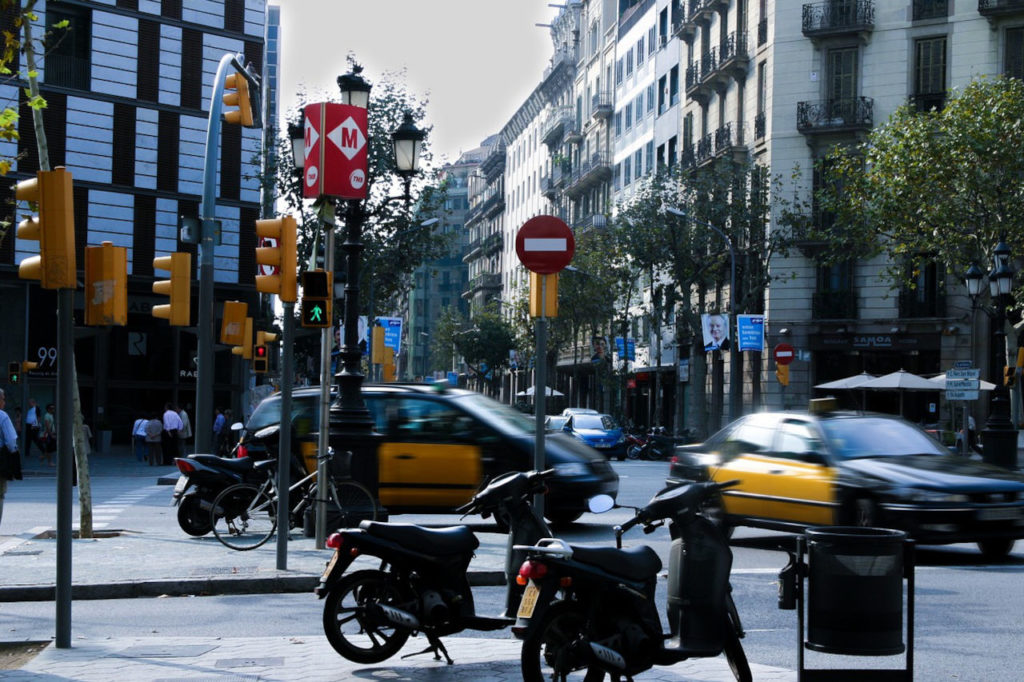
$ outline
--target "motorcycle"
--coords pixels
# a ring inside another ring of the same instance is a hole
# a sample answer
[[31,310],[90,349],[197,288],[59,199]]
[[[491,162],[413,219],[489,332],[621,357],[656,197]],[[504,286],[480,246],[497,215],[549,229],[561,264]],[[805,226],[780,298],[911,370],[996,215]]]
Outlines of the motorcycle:
[[[434,659],[454,663],[439,638],[468,629],[490,631],[504,629],[515,622],[511,615],[520,601],[521,589],[512,578],[526,553],[513,547],[536,542],[552,534],[543,519],[530,504],[532,496],[544,491],[546,480],[555,475],[555,471],[509,472],[498,476],[482,487],[467,504],[457,510],[464,515],[481,514],[484,518],[493,515],[501,527],[510,528],[505,568],[508,585],[505,614],[494,617],[477,615],[466,572],[479,541],[467,525],[433,529],[410,524],[363,521],[358,528],[342,529],[331,535],[326,544],[335,550],[314,592],[324,601],[323,624],[328,641],[339,654],[351,661],[366,664],[382,662],[398,652],[410,636],[422,631],[429,645],[415,654],[434,653]],[[359,555],[379,558],[380,568],[347,571]],[[612,507],[612,498],[605,495],[591,500],[591,511],[604,511]]]
[[634,460],[639,458],[642,451],[648,441],[648,436],[643,432],[630,432],[625,435],[626,443],[626,455],[628,459]]
[[[211,515],[214,500],[227,487],[241,482],[260,483],[266,478],[268,467],[274,464],[272,460],[256,460],[247,456],[238,456],[239,445],[236,445],[229,458],[211,454],[196,454],[175,458],[174,462],[181,474],[174,488],[172,504],[178,507],[177,518],[180,528],[188,534],[198,538],[213,531]],[[256,432],[255,438],[266,437],[276,433],[277,426]],[[272,431],[266,435],[263,431]]]
[[675,447],[679,445],[694,442],[695,438],[695,433],[693,429],[685,428],[681,436],[675,437],[665,434],[664,427],[658,427],[649,434],[634,454],[630,455],[627,449],[627,455],[632,459],[640,459],[654,461],[666,461],[674,454]]
[[[716,526],[701,514],[702,505],[720,496],[720,490],[740,483],[735,480],[727,483],[697,482],[662,490],[628,522],[615,529],[617,548],[574,547],[552,537],[525,549],[528,554],[516,581],[526,586],[512,631],[523,643],[520,661],[525,682],[566,678],[578,672],[583,680],[601,680],[607,672],[613,680],[632,677],[655,666],[670,665],[689,658],[715,657],[724,651],[734,676],[741,682],[753,680],[740,640],[744,635],[728,582],[732,561],[732,550]],[[669,634],[663,633],[655,597],[656,580],[663,563],[648,545],[621,550],[621,535],[638,524],[650,533],[668,519],[671,542],[667,589]]]

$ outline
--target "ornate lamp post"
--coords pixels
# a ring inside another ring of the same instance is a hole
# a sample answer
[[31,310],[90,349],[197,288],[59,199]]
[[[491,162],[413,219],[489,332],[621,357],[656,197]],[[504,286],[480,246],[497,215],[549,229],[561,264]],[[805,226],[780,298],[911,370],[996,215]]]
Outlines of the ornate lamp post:
[[[1010,418],[1010,406],[1009,393],[1000,369],[1006,362],[1006,310],[1009,304],[1013,281],[1013,272],[1009,266],[1011,251],[1002,236],[994,251],[993,268],[988,277],[993,309],[993,345],[997,354],[992,380],[996,387],[993,393],[988,420],[983,433],[984,446],[982,456],[985,462],[1008,468],[1017,468],[1017,431]],[[980,278],[969,270],[966,278],[969,293],[974,300],[980,292]]]

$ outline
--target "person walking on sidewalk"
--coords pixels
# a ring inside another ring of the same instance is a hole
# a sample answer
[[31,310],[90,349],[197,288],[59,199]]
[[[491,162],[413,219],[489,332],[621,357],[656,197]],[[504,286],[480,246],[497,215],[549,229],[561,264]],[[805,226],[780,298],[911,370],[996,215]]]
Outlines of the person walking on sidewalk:
[[183,425],[177,410],[171,403],[165,403],[165,409],[162,420],[163,427],[162,444],[162,454],[163,464],[170,464],[177,455],[178,449],[178,438]]
[[147,458],[147,453],[148,447],[146,441],[146,427],[150,419],[144,416],[137,419],[134,423],[132,431],[132,438],[135,456],[138,462],[145,462]]
[[40,431],[40,441],[42,452],[40,459],[41,462],[45,462],[48,466],[56,466],[50,458],[57,449],[57,434],[55,420],[55,405],[51,403],[46,406],[46,411],[43,416]]
[[179,438],[180,450],[177,456],[182,457],[187,456],[187,442],[193,435],[190,421],[187,410],[183,408],[178,412],[182,425],[181,429],[178,434]]
[[35,398],[29,398],[27,407],[24,418],[25,430],[23,443],[26,451],[24,456],[28,457],[31,456],[31,446],[34,445],[42,451],[43,448],[39,440],[40,435],[41,417]]
[[12,422],[5,410],[5,392],[0,388],[0,521],[2,521],[3,505],[9,480],[21,480],[20,456],[17,443],[17,436]]
[[220,456],[224,456],[222,441],[224,437],[223,433],[225,429],[225,425],[226,419],[221,409],[218,406],[215,410],[215,417],[213,423],[213,445],[215,453]]
[[150,466],[158,466],[162,464],[162,448],[163,424],[158,412],[153,412],[150,419],[146,421],[145,430],[145,438],[148,448],[148,458]]

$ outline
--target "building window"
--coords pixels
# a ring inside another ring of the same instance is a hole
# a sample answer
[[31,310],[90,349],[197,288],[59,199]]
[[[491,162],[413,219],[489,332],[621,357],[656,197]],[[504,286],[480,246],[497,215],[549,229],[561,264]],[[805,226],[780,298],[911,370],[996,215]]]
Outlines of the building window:
[[944,269],[940,268],[932,259],[926,259],[910,264],[907,268],[907,281],[914,284],[904,286],[900,293],[900,316],[913,318],[928,317],[940,317],[945,315],[945,297],[943,279]]
[[669,168],[672,168],[675,164],[677,160],[677,138],[674,136],[668,140],[667,147],[667,159]]
[[45,53],[45,84],[86,90],[90,90],[91,50],[91,12],[88,8],[57,3],[51,3],[46,6],[46,23],[52,25],[64,21],[68,21],[68,29],[57,43]]
[[647,111],[652,113],[655,109],[655,88],[654,84],[650,84],[647,89]]
[[1024,79],[1024,28],[1018,27],[1006,29],[1005,38],[1004,63],[1004,75],[1020,79]]
[[631,168],[632,166],[630,157],[627,157],[623,163],[623,187],[628,186],[631,182]]
[[636,49],[636,63],[638,68],[644,63],[645,55],[645,40],[642,35],[637,44]]
[[918,111],[939,110],[943,108],[946,95],[946,36],[922,39],[915,42],[914,90],[913,99]]
[[622,111],[615,113],[615,136],[617,137],[621,136],[622,132]]
[[675,106],[679,101],[679,71],[678,66],[673,66],[670,70],[669,74],[670,78],[669,83],[670,106]]
[[667,98],[667,76],[663,76],[659,79],[658,86],[658,114],[661,115],[666,111],[667,106],[666,102]]
[[623,59],[618,59],[615,64],[615,85],[617,86],[621,84],[623,79]]
[[948,0],[913,0],[913,21],[921,20],[943,18],[948,16]]
[[853,268],[851,262],[844,262],[827,265],[819,265],[817,269],[816,291],[813,296],[812,303],[812,318],[817,319],[852,319],[856,317],[856,303],[855,294],[852,287],[852,274]]
[[651,173],[654,167],[654,141],[648,141],[646,145],[646,162],[645,173]]
[[635,106],[636,120],[639,122],[643,115],[643,94],[636,96],[635,102]]
[[634,155],[634,166],[637,179],[641,176],[643,167],[642,163],[643,157],[643,152],[642,148],[636,151]]
[[656,49],[656,27],[651,27],[648,32],[647,43],[648,41],[648,54],[653,54]]
[[829,51],[827,65],[828,71],[826,84],[828,100],[844,100],[851,99],[857,96],[857,69],[858,51],[856,47],[834,49]]
[[625,69],[625,73],[626,77],[632,76],[633,70],[633,58],[634,56],[632,51],[626,52],[625,61],[626,64]]
[[630,130],[632,126],[632,113],[633,107],[632,103],[628,103],[625,107],[625,120],[624,127],[626,131]]

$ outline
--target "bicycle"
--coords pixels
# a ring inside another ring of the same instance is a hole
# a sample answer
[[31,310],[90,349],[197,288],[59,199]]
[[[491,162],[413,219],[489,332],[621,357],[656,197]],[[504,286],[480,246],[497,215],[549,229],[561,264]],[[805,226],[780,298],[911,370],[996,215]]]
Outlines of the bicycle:
[[[214,499],[211,509],[211,520],[215,537],[227,547],[240,551],[252,550],[265,544],[273,535],[277,527],[278,492],[274,465],[270,468],[268,478],[261,484],[239,483],[226,488]],[[317,471],[313,471],[289,487],[289,493],[302,492],[289,514],[289,530],[301,526],[305,511],[311,505],[321,502],[328,505],[327,511],[340,515],[342,526],[354,525],[359,520],[376,520],[378,512],[377,504],[371,492],[365,486],[351,478],[328,478],[328,496],[322,501],[318,499]],[[335,454],[330,447],[325,455],[318,455],[317,460],[330,459]]]

